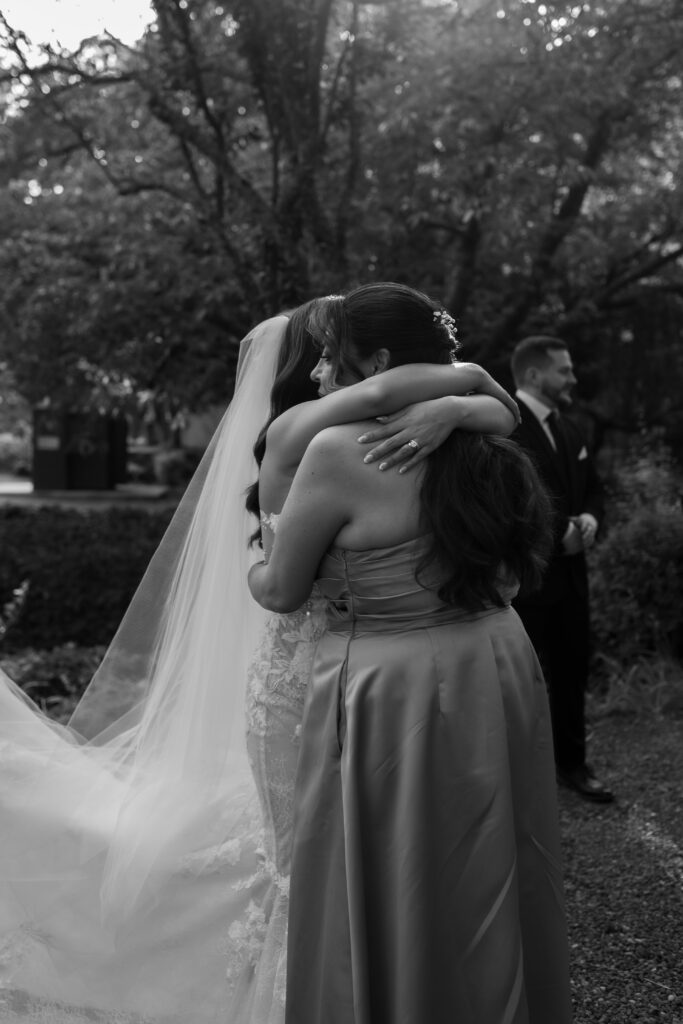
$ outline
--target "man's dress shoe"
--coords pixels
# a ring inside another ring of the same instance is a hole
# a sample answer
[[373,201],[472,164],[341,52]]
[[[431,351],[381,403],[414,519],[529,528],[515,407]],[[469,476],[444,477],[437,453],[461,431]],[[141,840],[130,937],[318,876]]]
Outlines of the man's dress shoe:
[[614,801],[614,794],[597,780],[590,769],[586,767],[580,767],[570,770],[557,770],[557,779],[560,784],[571,789],[587,800],[597,803],[610,803]]

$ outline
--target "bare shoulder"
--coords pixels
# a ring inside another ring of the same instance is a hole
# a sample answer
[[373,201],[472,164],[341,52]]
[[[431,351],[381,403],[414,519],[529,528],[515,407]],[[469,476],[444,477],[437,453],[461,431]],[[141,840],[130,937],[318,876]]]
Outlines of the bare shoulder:
[[269,424],[266,434],[266,444],[274,450],[287,447],[296,431],[300,429],[302,422],[315,411],[316,402],[312,400],[289,408],[283,412]]
[[[356,460],[365,453],[363,447],[358,444],[358,438],[368,427],[368,421],[329,426],[317,433],[308,446],[307,455],[318,457],[322,456]],[[362,456],[359,461],[362,463]]]
[[401,474],[396,470],[385,472],[379,471],[377,463],[365,463],[364,458],[369,448],[358,443],[358,437],[371,428],[374,422],[368,420],[329,427],[317,434],[309,446],[306,457],[309,470],[328,486],[344,496],[344,500],[354,506],[360,506],[367,502],[400,503],[411,502],[420,490],[423,472],[421,467],[411,473]]
[[337,493],[341,491],[347,497],[366,488],[365,480],[371,467],[363,462],[366,449],[358,443],[358,438],[368,427],[368,423],[363,421],[327,427],[316,434],[309,444],[301,466],[305,473],[316,478],[320,484]]

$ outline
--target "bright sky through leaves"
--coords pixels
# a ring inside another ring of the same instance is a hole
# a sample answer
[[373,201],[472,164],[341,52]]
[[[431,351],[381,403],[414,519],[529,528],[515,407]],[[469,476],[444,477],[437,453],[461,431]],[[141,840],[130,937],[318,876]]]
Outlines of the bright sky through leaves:
[[148,0],[28,0],[0,0],[0,9],[11,25],[23,31],[35,44],[58,41],[68,48],[76,47],[83,38],[108,30],[114,35],[129,43],[136,41],[142,34],[146,26],[153,18]]

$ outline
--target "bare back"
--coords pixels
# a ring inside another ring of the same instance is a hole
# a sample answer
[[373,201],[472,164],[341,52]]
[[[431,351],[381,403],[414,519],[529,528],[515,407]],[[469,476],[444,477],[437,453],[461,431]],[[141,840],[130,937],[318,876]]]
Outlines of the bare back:
[[353,550],[364,550],[395,545],[418,536],[425,531],[420,522],[420,489],[423,471],[422,467],[402,475],[396,471],[379,472],[376,463],[366,465],[363,461],[363,449],[357,442],[358,436],[371,427],[372,422],[364,421],[330,428],[324,432],[335,464],[334,478],[330,485],[330,501],[343,501],[349,518],[335,536],[333,544]]

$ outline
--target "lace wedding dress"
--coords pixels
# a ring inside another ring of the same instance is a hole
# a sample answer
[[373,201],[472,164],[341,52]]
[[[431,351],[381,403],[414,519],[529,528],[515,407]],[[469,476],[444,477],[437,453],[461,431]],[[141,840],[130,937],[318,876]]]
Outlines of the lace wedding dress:
[[[291,614],[269,616],[248,670],[246,701],[247,745],[260,805],[245,808],[238,837],[187,857],[160,893],[158,906],[130,921],[123,931],[103,924],[91,910],[101,878],[98,830],[106,824],[93,819],[91,833],[52,835],[48,822],[34,849],[24,848],[29,860],[25,881],[13,879],[14,908],[3,894],[1,918],[3,939],[0,949],[0,1020],[5,1024],[30,1021],[39,1024],[186,1024],[191,1010],[193,1023],[208,1021],[224,1024],[280,1024],[284,1020],[287,926],[294,787],[302,712],[315,644],[325,629],[324,599],[315,593],[303,608]],[[7,748],[0,752],[6,785],[10,781],[13,762]],[[181,977],[175,977],[179,947],[187,951]],[[15,764],[18,779],[25,777],[26,762]],[[14,914],[17,928],[7,927]]]
[[[290,614],[274,614],[267,620],[262,638],[248,671],[246,714],[248,735],[247,746],[260,801],[263,821],[263,855],[269,883],[258,910],[259,937],[254,936],[254,945],[258,952],[251,971],[247,969],[238,988],[239,1013],[252,1024],[282,1024],[285,1010],[287,933],[294,791],[304,702],[310,677],[314,650],[326,627],[325,600],[316,588],[304,607]],[[262,513],[261,520],[266,549],[269,545],[267,535],[276,530],[278,515]]]
[[[323,627],[321,602],[290,616],[268,616],[249,597],[245,581],[254,556],[246,541],[253,528],[244,507],[244,489],[256,473],[251,447],[268,415],[270,388],[288,320],[279,316],[258,326],[242,344],[235,397],[187,491],[104,660],[67,728],[50,721],[0,670],[0,1022],[8,1024],[270,1024],[282,1018],[286,911],[293,779],[298,723],[314,641]],[[245,728],[245,683],[249,682]]]

